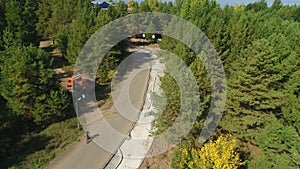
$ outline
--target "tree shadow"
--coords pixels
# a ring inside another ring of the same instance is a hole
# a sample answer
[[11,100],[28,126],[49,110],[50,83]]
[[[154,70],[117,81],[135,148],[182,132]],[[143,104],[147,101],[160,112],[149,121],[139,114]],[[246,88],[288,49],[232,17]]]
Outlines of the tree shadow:
[[[49,54],[50,54],[50,55],[53,59],[52,68],[54,69],[61,68],[65,66],[69,66],[70,64],[67,59],[64,58],[62,54],[54,44],[50,42],[48,45],[40,47],[43,51]],[[49,41],[49,39],[46,39],[46,41]]]
[[9,149],[6,150],[1,152],[0,159],[2,161],[0,164],[0,168],[9,168],[17,165],[26,159],[27,156],[41,150],[44,150],[49,143],[52,138],[53,137],[45,136],[39,136],[41,135],[32,136],[28,135],[30,136],[26,136],[21,140],[15,141],[17,140],[11,140],[8,142],[6,142],[6,144],[10,144]]
[[145,46],[150,45],[155,43],[152,41],[139,41],[137,42],[130,42],[132,45],[137,46]]
[[[140,52],[136,52],[134,57],[133,55],[131,56],[135,58],[133,63],[128,63],[121,65],[117,68],[117,73],[113,78],[116,83],[120,82],[126,79],[125,75],[128,73],[129,73],[136,69],[140,69],[144,67],[141,66],[147,63],[151,64],[152,58],[150,58],[152,54]],[[140,57],[136,56],[139,55],[140,55]]]
[[68,61],[68,60],[61,56],[52,56],[53,60],[52,68],[54,69],[61,68],[65,66],[69,66],[70,64]]
[[52,52],[55,48],[55,46],[50,44],[49,46],[45,47],[40,47],[44,52],[48,53]]
[[99,84],[96,83],[95,86],[95,92],[96,100],[98,101],[103,100],[107,100],[109,98],[109,94],[111,89],[110,84],[103,85]]

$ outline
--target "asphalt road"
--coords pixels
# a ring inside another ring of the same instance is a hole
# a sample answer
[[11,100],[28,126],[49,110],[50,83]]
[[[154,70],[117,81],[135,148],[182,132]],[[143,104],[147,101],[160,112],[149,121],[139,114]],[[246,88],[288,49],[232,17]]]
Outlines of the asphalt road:
[[120,146],[127,137],[135,122],[143,106],[149,78],[149,73],[150,61],[149,57],[151,54],[147,51],[140,49],[133,55],[127,59],[124,65],[120,70],[124,71],[118,88],[114,93],[115,97],[114,101],[116,104],[104,111],[100,111],[95,102],[87,101],[84,104],[87,108],[85,113],[81,114],[79,118],[83,125],[81,126],[86,130],[88,130],[94,141],[87,144],[84,139],[73,145],[62,154],[55,159],[47,168],[50,169],[96,169],[103,168],[112,156]]

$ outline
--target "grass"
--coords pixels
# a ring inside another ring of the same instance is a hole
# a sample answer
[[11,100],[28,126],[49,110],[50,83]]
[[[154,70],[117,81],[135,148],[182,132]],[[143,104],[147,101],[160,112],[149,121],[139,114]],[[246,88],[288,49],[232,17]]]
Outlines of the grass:
[[54,158],[65,150],[69,146],[76,141],[79,141],[79,136],[81,135],[81,131],[77,127],[77,118],[73,118],[65,121],[53,124],[44,130],[38,133],[28,135],[23,138],[21,142],[22,150],[17,153],[12,157],[9,158],[12,160],[20,162],[15,162],[13,166],[8,166],[8,168],[13,169],[26,169],[45,168]]

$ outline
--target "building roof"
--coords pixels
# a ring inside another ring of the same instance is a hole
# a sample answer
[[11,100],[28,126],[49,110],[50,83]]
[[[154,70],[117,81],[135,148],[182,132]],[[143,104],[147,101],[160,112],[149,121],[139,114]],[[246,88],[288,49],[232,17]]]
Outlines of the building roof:
[[98,2],[100,1],[93,1],[92,4],[95,8],[97,4],[98,4],[100,8],[105,9],[107,9],[111,4],[105,1],[100,3]]

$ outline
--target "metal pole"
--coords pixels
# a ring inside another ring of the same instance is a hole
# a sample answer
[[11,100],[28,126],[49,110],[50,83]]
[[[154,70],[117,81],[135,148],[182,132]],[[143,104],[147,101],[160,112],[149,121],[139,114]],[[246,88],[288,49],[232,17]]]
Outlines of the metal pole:
[[79,128],[79,122],[78,109],[78,100],[76,100],[75,105],[76,109],[77,123],[77,127],[79,130],[80,126]]

